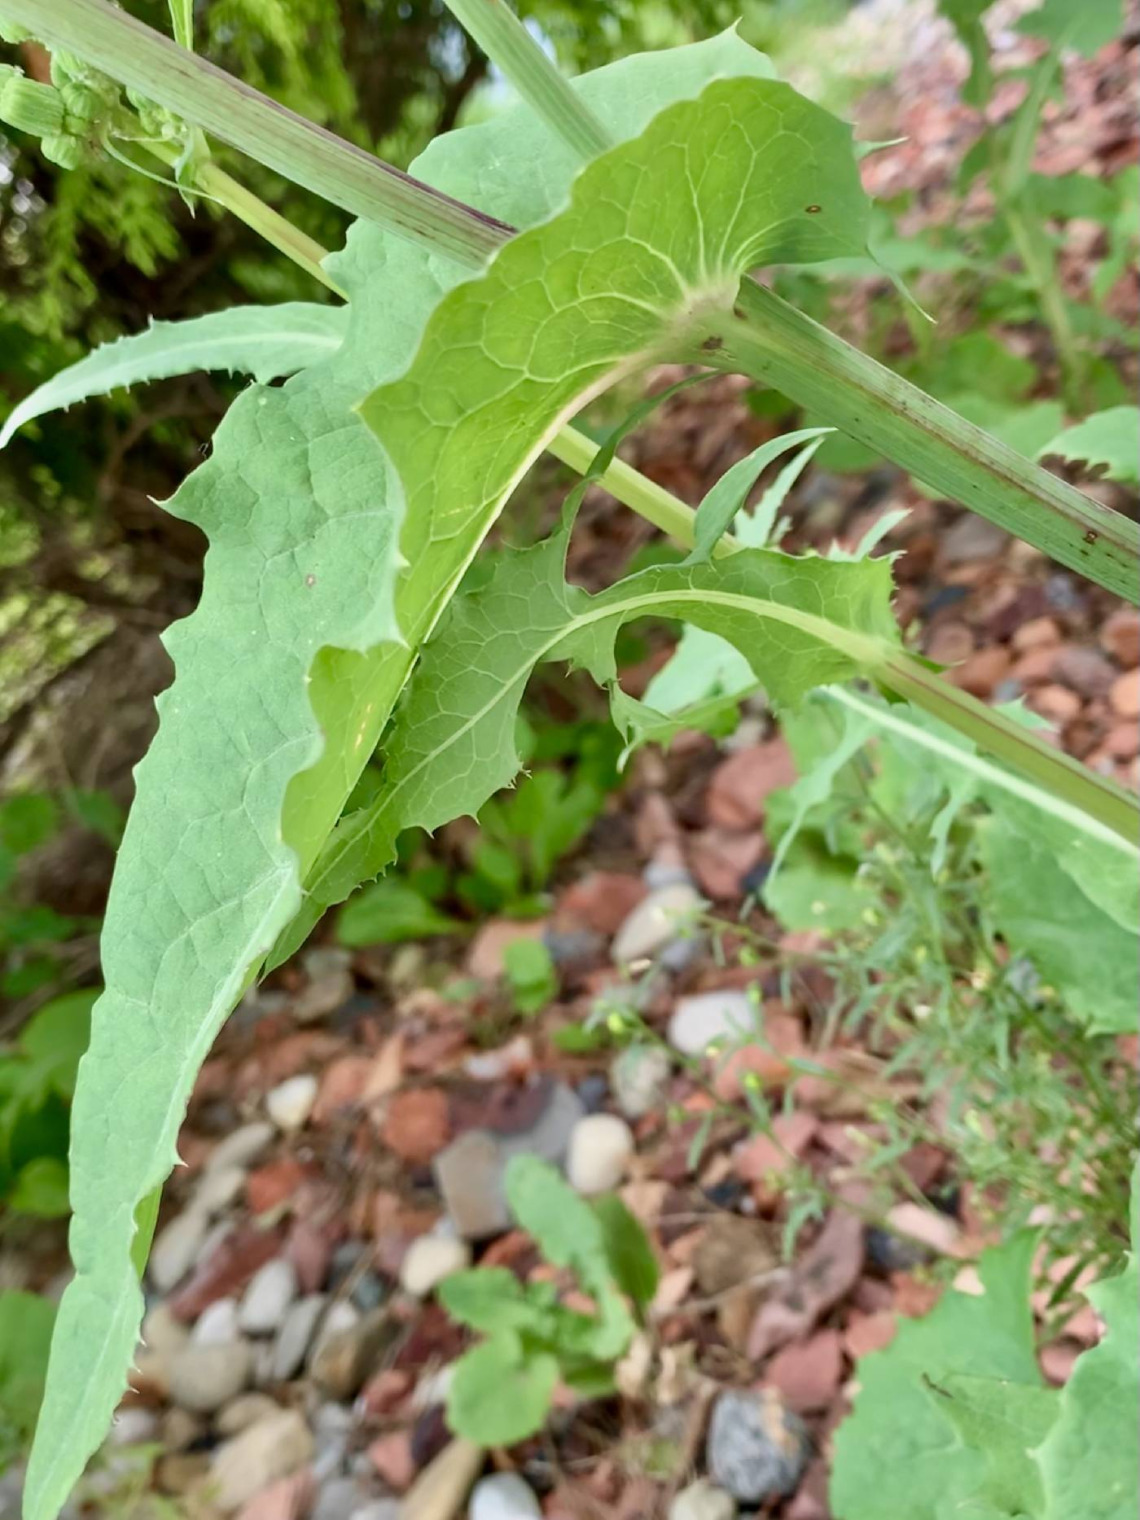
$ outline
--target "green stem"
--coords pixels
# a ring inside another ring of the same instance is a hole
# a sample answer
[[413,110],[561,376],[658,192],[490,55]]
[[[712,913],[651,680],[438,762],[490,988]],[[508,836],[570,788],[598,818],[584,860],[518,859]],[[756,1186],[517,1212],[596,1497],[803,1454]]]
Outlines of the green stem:
[[[193,172],[194,188],[235,215],[267,242],[337,295],[347,298],[344,292],[324,269],[323,260],[328,257],[328,251],[215,164],[207,160],[195,166]],[[147,144],[147,151],[167,164],[176,163],[178,151],[174,146],[156,142]]]
[[1042,314],[1050,331],[1060,366],[1065,396],[1070,407],[1080,410],[1084,375],[1083,359],[1058,277],[1056,259],[1044,229],[1036,218],[1021,204],[1013,200],[1004,209],[1005,219],[1018,254],[1040,303]]
[[449,9],[486,55],[495,63],[520,95],[577,156],[587,162],[611,147],[613,140],[523,24],[503,0],[446,0]]
[[[598,483],[619,501],[688,549],[694,546],[695,511],[620,459],[615,459],[599,478]],[[547,446],[547,451],[579,474],[585,474],[599,450],[598,445],[573,427],[565,425]],[[735,545],[727,535],[713,552],[719,556],[731,552]]]
[[712,312],[702,319],[703,342],[690,357],[769,384],[803,407],[896,462],[949,499],[957,500],[1055,559],[1133,602],[1140,602],[1140,530],[1134,522],[1087,497],[989,435],[747,278],[732,313]]
[[117,80],[341,208],[472,268],[479,268],[513,232],[504,224],[418,181],[271,100],[103,0],[4,0],[4,13],[50,47],[71,51]]
[[1140,816],[1137,799],[1108,778],[1099,775],[1043,740],[1038,734],[941,679],[914,656],[899,650],[886,656],[874,673],[889,689],[947,723],[1017,771],[1043,786],[1048,792],[1072,804],[1133,845],[1140,836]]

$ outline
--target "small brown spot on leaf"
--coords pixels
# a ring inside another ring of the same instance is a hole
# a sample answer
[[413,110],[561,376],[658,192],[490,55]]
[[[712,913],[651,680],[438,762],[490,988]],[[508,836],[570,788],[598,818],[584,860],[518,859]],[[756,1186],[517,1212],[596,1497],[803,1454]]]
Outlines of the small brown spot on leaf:
[[1099,536],[1096,530],[1090,529],[1084,534],[1084,541],[1086,544],[1093,545],[1098,541]]
[[822,211],[821,205],[817,204],[810,204],[805,209],[806,213],[811,214],[816,214]]
[[709,352],[715,352],[723,348],[723,339],[718,336],[714,335],[704,340],[701,345],[702,351]]

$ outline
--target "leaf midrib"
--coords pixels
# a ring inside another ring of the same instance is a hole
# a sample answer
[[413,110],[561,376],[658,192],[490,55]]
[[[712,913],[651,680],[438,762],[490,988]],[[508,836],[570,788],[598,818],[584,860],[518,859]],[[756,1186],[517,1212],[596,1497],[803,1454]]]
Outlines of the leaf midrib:
[[[619,614],[659,609],[663,601],[712,603],[784,623],[842,650],[865,668],[873,668],[890,646],[885,639],[860,634],[813,614],[772,601],[720,590],[691,588],[641,594],[611,601],[602,607],[594,606],[570,619],[498,687],[494,696],[449,735],[448,740],[428,753],[385,794],[373,819],[364,827],[371,828],[391,810],[400,792],[475,727],[568,636]],[[303,888],[307,898],[329,875],[360,834],[356,835],[328,858],[327,866]]]

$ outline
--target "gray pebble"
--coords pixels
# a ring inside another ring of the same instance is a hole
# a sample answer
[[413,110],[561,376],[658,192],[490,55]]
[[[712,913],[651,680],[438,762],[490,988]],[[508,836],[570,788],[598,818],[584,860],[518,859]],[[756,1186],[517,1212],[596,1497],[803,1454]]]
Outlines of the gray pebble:
[[317,1324],[328,1301],[325,1294],[312,1294],[295,1301],[286,1312],[274,1346],[271,1372],[273,1380],[284,1382],[294,1378],[303,1365],[316,1331]]
[[671,1063],[667,1052],[657,1045],[633,1044],[620,1052],[613,1061],[610,1071],[610,1082],[618,1107],[626,1118],[635,1121],[663,1107],[668,1090],[671,1076]]
[[728,1391],[720,1395],[714,1408],[707,1441],[707,1464],[712,1480],[739,1501],[754,1504],[791,1495],[796,1490],[806,1465],[811,1444],[805,1427],[772,1390],[763,1389],[756,1392]]

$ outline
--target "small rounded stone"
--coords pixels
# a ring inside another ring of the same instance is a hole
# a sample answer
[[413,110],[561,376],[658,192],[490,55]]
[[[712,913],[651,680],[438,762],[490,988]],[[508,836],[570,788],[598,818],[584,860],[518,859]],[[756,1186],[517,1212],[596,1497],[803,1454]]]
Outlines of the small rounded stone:
[[591,1196],[612,1190],[621,1182],[634,1149],[634,1138],[629,1126],[622,1118],[608,1114],[593,1114],[579,1120],[571,1134],[566,1166],[567,1176],[573,1187],[581,1194]]
[[400,1271],[400,1284],[404,1291],[417,1298],[427,1297],[444,1278],[467,1268],[471,1261],[471,1248],[464,1240],[429,1233],[413,1241],[404,1256]]

